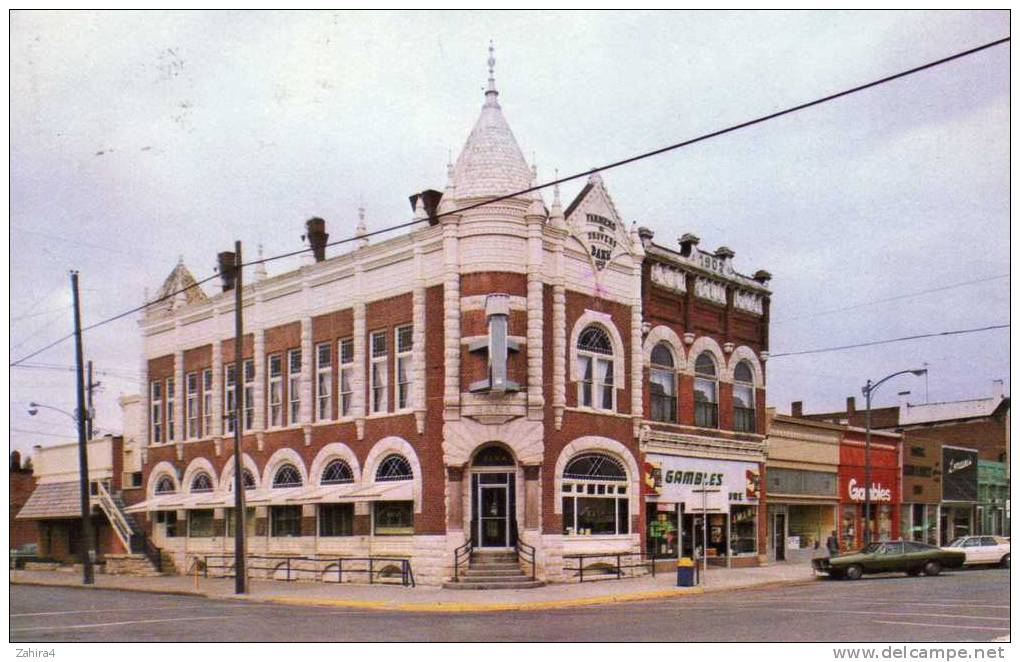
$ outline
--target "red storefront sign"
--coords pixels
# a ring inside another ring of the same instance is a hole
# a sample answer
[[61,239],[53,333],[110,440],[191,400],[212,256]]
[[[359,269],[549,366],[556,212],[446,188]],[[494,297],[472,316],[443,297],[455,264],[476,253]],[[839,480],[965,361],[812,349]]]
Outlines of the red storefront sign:
[[[901,473],[900,462],[900,437],[873,434],[870,449],[871,526],[872,540],[897,539],[900,535]],[[866,472],[865,433],[848,429],[844,434],[840,448],[840,464],[838,469],[840,510],[838,537],[841,549],[847,550],[859,548],[863,543],[866,491],[867,487]]]

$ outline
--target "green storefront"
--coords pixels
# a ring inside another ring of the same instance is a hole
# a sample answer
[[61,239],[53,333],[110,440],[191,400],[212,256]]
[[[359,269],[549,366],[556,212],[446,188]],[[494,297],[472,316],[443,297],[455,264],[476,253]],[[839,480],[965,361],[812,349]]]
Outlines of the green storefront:
[[1007,464],[1000,462],[978,460],[978,479],[977,532],[983,534],[1010,536],[1009,482]]

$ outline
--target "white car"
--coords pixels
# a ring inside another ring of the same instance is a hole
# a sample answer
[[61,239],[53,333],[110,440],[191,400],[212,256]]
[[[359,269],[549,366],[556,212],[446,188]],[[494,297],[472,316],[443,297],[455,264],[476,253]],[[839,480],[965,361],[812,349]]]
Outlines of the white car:
[[994,564],[1009,568],[1010,564],[1010,540],[999,536],[965,536],[956,539],[943,549],[959,551],[963,551],[966,556],[965,565],[988,564]]

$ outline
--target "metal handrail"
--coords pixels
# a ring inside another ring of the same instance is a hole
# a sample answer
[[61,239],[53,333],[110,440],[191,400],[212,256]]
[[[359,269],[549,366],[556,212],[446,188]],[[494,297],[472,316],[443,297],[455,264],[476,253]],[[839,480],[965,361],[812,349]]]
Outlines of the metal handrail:
[[[580,582],[584,582],[585,559],[612,559],[616,562],[610,568],[619,580],[625,576],[625,571],[641,568],[649,569],[652,576],[656,576],[654,557],[642,552],[611,552],[609,553],[581,554],[565,555],[562,559],[576,559],[578,562],[576,567],[570,567],[566,569],[574,571]],[[622,559],[629,558],[638,557],[638,562],[624,564]],[[630,577],[637,576],[631,573]]]
[[103,481],[97,481],[97,500],[99,506],[113,526],[115,532],[127,551],[131,552],[131,538],[134,532],[133,528],[112,498],[112,496],[106,488]]
[[470,560],[472,552],[472,543],[470,539],[459,547],[455,549],[454,572],[454,582],[459,582],[459,572],[460,566],[463,560]]
[[531,569],[531,579],[535,581],[536,575],[536,552],[535,547],[524,542],[518,538],[516,545],[516,549],[518,557],[518,562],[530,563]]
[[[406,587],[416,587],[411,560],[404,558],[371,556],[367,557],[247,555],[247,571],[286,572],[285,581],[294,581],[300,578],[301,573],[311,573],[317,578],[325,576],[328,565],[335,565],[338,583],[342,582],[344,574],[368,574],[369,584],[374,584],[377,576],[381,576],[384,569],[376,570],[376,563],[400,564],[401,572],[401,584]],[[211,571],[225,571],[219,574],[213,572],[213,576],[233,577],[234,563],[234,555],[203,555],[202,560],[203,575],[208,578]],[[350,563],[367,563],[367,567],[350,567]],[[304,567],[298,562],[311,562],[314,567]],[[348,566],[344,567],[346,561]]]

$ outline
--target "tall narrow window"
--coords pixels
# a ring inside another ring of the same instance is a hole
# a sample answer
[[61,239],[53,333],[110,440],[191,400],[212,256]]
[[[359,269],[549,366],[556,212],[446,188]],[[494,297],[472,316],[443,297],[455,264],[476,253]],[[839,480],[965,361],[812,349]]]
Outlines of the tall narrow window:
[[344,338],[339,341],[339,415],[343,417],[351,416],[351,410],[353,390],[354,353],[353,338]]
[[202,429],[200,435],[209,436],[213,433],[212,419],[213,389],[212,383],[213,379],[212,369],[206,368],[202,373]]
[[316,421],[328,420],[332,418],[332,371],[331,348],[330,343],[321,343],[316,348],[316,372],[317,378],[316,385]]
[[578,384],[578,404],[583,407],[608,410],[615,410],[615,400],[613,350],[611,342],[605,330],[597,325],[592,325],[585,328],[578,338],[577,351],[578,372],[580,376]]
[[374,414],[387,411],[387,381],[388,377],[387,366],[388,351],[387,342],[387,336],[385,331],[378,331],[371,334],[371,410]]
[[224,412],[225,430],[227,434],[234,434],[236,422],[236,403],[237,389],[235,363],[229,363],[224,368]]
[[166,398],[167,420],[167,441],[172,441],[175,439],[174,414],[175,388],[174,378],[166,378]]
[[660,342],[651,350],[650,389],[650,408],[651,420],[660,422],[673,423],[677,422],[676,407],[676,378],[675,365],[672,352],[667,344]]
[[193,372],[186,375],[186,438],[191,439],[195,439],[199,437],[199,400],[198,373]]
[[282,363],[283,357],[279,354],[275,354],[268,357],[268,363],[267,370],[269,378],[269,427],[281,427],[283,424],[283,370]]
[[163,386],[161,381],[153,381],[150,388],[151,414],[151,439],[153,444],[159,444],[163,442]]
[[244,389],[243,393],[244,397],[243,405],[244,409],[244,431],[253,430],[255,418],[255,406],[254,402],[255,388],[255,367],[253,359],[246,359],[243,364],[244,378]]
[[300,349],[292,349],[288,351],[288,399],[289,403],[288,416],[288,425],[294,425],[299,424],[301,396],[301,381],[302,357]]
[[413,327],[408,325],[399,327],[395,331],[396,347],[396,382],[397,396],[396,409],[406,409],[410,404],[409,400],[411,381],[411,371],[413,340]]
[[754,385],[753,374],[749,364],[745,361],[740,361],[734,369],[733,404],[734,408],[734,430],[745,432],[755,432],[756,428],[755,413]]
[[700,427],[713,428],[718,428],[718,393],[717,370],[715,362],[709,352],[704,352],[697,357],[695,368],[694,392],[695,402],[695,424]]

